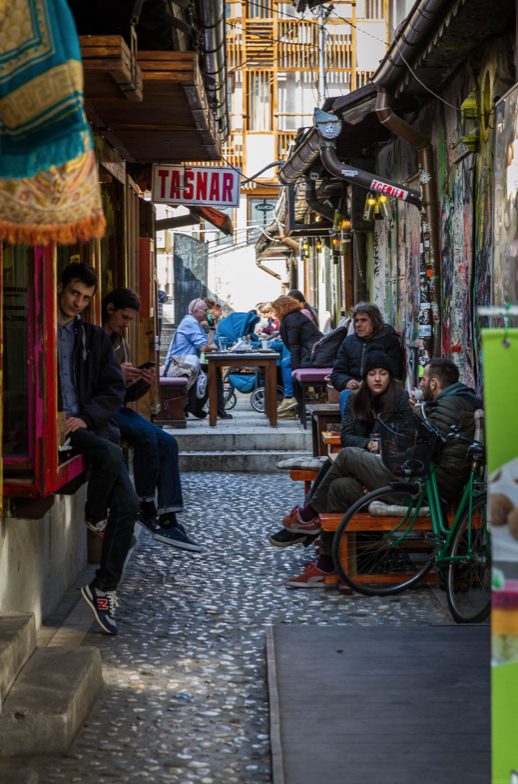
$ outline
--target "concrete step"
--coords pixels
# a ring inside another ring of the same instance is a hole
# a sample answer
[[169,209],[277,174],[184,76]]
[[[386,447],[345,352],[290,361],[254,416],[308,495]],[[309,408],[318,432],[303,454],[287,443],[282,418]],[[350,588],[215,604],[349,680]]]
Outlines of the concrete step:
[[38,773],[34,770],[27,768],[5,768],[0,765],[0,780],[1,784],[38,784],[39,780]]
[[81,725],[86,719],[102,687],[101,661],[100,650],[92,647],[52,647],[37,649],[19,674],[4,704],[0,719],[0,757],[11,757],[62,754],[67,751]]
[[311,431],[284,430],[269,428],[247,428],[240,426],[239,432],[218,432],[217,428],[211,429],[210,433],[189,431],[188,427],[182,431],[171,431],[177,440],[181,452],[204,450],[209,442],[213,452],[249,450],[251,445],[258,450],[297,451],[305,450],[311,451]]
[[180,470],[185,472],[190,471],[215,471],[238,472],[277,473],[277,463],[281,460],[293,457],[308,457],[308,451],[292,450],[287,451],[281,450],[248,450],[214,451],[203,451],[180,452],[179,459]]
[[2,705],[18,674],[36,648],[36,633],[34,615],[13,615],[0,615],[0,714],[2,710]]

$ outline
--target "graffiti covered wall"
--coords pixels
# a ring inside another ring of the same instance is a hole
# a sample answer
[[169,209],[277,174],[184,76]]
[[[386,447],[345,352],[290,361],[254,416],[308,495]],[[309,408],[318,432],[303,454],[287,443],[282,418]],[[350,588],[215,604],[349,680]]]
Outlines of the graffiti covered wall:
[[[479,321],[476,315],[477,306],[491,302],[491,276],[493,239],[492,208],[493,204],[494,96],[502,95],[513,80],[509,54],[513,46],[496,42],[487,47],[474,72],[467,65],[440,95],[443,100],[432,98],[413,124],[431,139],[435,155],[439,210],[441,265],[442,353],[456,361],[464,382],[480,387],[479,350]],[[415,347],[427,333],[422,317],[420,330],[418,323],[424,295],[420,294],[419,255],[422,250],[420,232],[419,212],[409,205],[397,204],[392,224],[378,220],[375,231],[374,275],[373,298],[383,309],[386,317],[403,336],[407,347]],[[405,142],[395,140],[380,151],[377,157],[377,172],[407,184],[418,172],[417,153]],[[480,144],[478,152],[470,152],[462,140],[463,133],[460,106],[471,90],[476,90],[480,107]],[[509,263],[497,263],[495,280],[500,280],[500,289],[514,285],[515,295],[518,285],[515,276],[516,266],[504,274],[502,268],[510,269]],[[518,259],[518,228],[513,235],[514,244],[507,243],[506,255]],[[515,106],[506,113],[515,120],[518,103],[515,98]],[[500,227],[511,223],[501,212]],[[514,198],[513,211],[518,216],[518,198]],[[514,194],[518,194],[518,174]]]

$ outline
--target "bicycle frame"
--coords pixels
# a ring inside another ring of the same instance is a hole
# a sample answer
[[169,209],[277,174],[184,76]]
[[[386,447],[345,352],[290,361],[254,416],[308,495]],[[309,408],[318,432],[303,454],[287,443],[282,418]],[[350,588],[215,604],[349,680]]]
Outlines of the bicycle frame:
[[[471,517],[474,501],[480,496],[485,495],[485,485],[479,476],[479,470],[475,461],[471,467],[469,478],[465,485],[461,499],[457,507],[451,527],[445,522],[439,493],[435,468],[432,464],[426,479],[421,481],[421,486],[415,504],[412,508],[414,512],[414,523],[418,518],[418,513],[425,499],[430,511],[433,532],[440,544],[434,560],[439,564],[445,564],[455,560],[463,560],[465,556],[448,556],[449,547],[459,521],[468,508],[470,522],[468,533],[468,553],[471,553],[472,539]],[[404,524],[407,517],[400,525]]]

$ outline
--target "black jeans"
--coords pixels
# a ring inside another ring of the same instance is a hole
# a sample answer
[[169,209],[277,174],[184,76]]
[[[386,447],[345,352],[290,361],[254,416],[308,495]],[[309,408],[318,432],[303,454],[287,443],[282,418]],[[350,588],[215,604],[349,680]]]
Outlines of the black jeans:
[[96,573],[95,584],[101,591],[112,591],[117,588],[128,552],[131,546],[134,524],[139,514],[139,504],[124,461],[122,451],[113,443],[96,435],[92,430],[80,429],[70,435],[71,443],[75,452],[83,454],[91,468],[91,473],[87,489],[86,513],[94,520],[103,520],[108,513],[108,520],[103,540],[100,566]]

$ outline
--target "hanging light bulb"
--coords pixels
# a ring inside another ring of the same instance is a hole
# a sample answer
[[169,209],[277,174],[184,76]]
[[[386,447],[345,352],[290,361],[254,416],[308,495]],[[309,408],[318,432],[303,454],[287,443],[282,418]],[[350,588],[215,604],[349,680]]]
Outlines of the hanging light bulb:
[[323,247],[323,243],[321,238],[320,237],[316,239],[315,246],[316,251],[321,251]]
[[339,237],[338,236],[334,236],[332,239],[332,244],[333,250],[336,250],[340,248],[341,241]]
[[370,191],[366,197],[363,216],[363,220],[368,222],[372,221],[375,215],[375,211],[377,204],[377,200],[375,196]]
[[380,195],[378,201],[378,205],[379,209],[380,217],[384,218],[385,220],[392,221],[392,212],[390,204],[387,195]]

